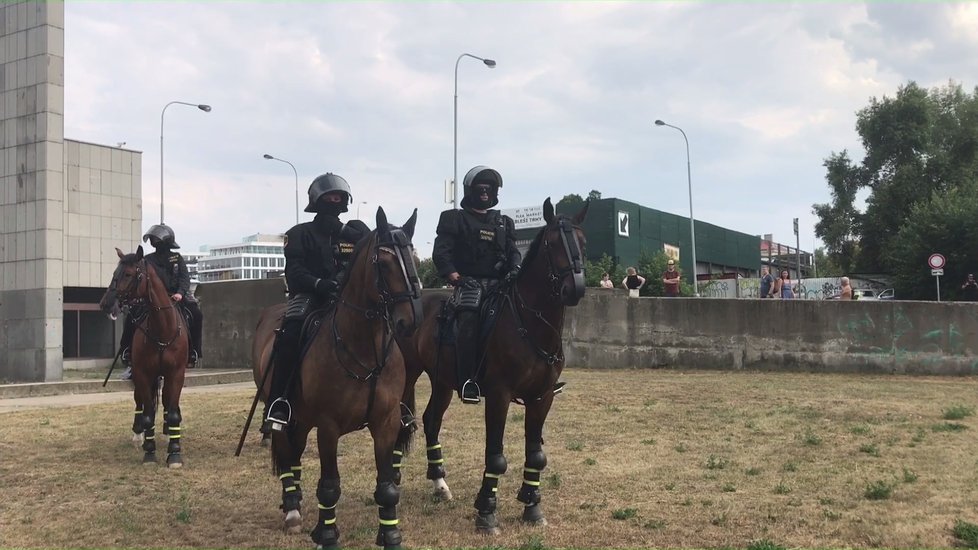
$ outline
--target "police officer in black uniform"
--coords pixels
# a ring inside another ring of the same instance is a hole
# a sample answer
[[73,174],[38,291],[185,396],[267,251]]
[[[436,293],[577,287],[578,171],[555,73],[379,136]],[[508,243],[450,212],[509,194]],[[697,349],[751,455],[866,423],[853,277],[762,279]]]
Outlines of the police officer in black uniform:
[[[179,246],[175,241],[175,235],[172,229],[163,223],[151,227],[143,237],[143,242],[148,241],[155,251],[145,256],[146,263],[154,268],[164,284],[171,299],[191,316],[189,331],[191,345],[188,360],[188,366],[193,368],[202,356],[202,313],[196,299],[190,292],[190,278],[186,263],[181,254],[175,251]],[[147,312],[144,311],[130,311],[125,322],[120,344],[123,349],[122,359],[126,367],[122,379],[131,379],[131,345],[136,326]]]
[[497,171],[485,166],[477,166],[468,171],[463,180],[464,195],[460,210],[453,209],[442,212],[437,228],[432,257],[439,275],[456,287],[451,302],[455,308],[458,331],[456,342],[457,374],[460,397],[464,403],[479,404],[481,391],[474,377],[482,356],[479,344],[480,306],[485,294],[493,292],[501,280],[514,280],[520,268],[521,255],[515,244],[515,227],[512,219],[490,208],[498,203],[498,191],[502,186],[502,179]]
[[352,199],[351,188],[345,179],[331,172],[314,178],[308,190],[309,202],[304,211],[316,214],[314,220],[294,226],[286,234],[284,251],[286,259],[285,274],[289,292],[289,299],[282,325],[277,333],[273,349],[274,365],[268,411],[263,431],[284,429],[291,419],[291,407],[288,401],[289,390],[299,365],[301,331],[306,317],[312,311],[335,300],[341,278],[352,255],[354,244],[369,232],[369,228],[360,220],[353,220],[344,225],[337,216],[347,211]]

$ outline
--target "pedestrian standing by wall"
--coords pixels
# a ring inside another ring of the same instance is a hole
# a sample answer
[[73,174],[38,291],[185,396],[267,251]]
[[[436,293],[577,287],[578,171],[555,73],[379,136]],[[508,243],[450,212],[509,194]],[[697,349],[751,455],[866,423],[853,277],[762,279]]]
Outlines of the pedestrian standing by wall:
[[776,294],[782,299],[795,299],[793,284],[790,278],[788,270],[782,270],[780,278],[776,282]]
[[600,282],[600,287],[604,289],[613,289],[614,287],[613,283],[610,279],[610,275],[608,273],[604,273]]
[[675,262],[672,258],[667,261],[667,269],[662,276],[662,280],[664,287],[664,295],[667,297],[678,297],[680,294],[680,286],[681,274],[675,267]]
[[766,266],[761,267],[760,291],[759,289],[760,298],[764,299],[767,298],[773,298],[775,295],[775,277],[769,272],[769,268]]
[[626,271],[626,276],[621,283],[623,287],[628,290],[630,299],[639,297],[640,290],[647,280],[638,274],[634,267],[628,267]]
[[853,291],[848,277],[842,277],[840,280],[841,287],[840,300],[853,300]]
[[978,282],[976,282],[974,274],[968,274],[966,279],[961,288],[961,301],[965,301],[974,302],[978,301]]

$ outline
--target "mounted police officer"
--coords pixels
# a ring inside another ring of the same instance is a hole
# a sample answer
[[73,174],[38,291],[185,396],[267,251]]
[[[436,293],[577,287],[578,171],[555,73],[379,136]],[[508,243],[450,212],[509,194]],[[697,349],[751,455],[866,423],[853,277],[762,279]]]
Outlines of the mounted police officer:
[[272,354],[274,361],[268,411],[263,430],[283,430],[291,419],[291,407],[288,401],[289,390],[300,361],[301,334],[304,322],[310,312],[334,301],[337,297],[339,282],[352,255],[354,244],[369,233],[369,229],[360,219],[343,224],[337,216],[347,211],[352,199],[352,191],[346,179],[328,172],[314,179],[308,190],[309,202],[304,211],[317,214],[313,221],[296,225],[286,233],[284,253],[286,258],[285,274],[289,292],[289,300],[281,327],[277,332]]
[[520,268],[521,255],[515,244],[515,227],[512,219],[490,208],[498,203],[498,191],[502,186],[502,178],[496,170],[483,166],[477,166],[468,171],[463,180],[464,196],[459,210],[452,209],[442,212],[437,228],[432,257],[439,275],[456,288],[451,301],[455,308],[457,328],[456,351],[458,390],[463,403],[479,403],[481,392],[476,379],[482,356],[480,342],[480,307],[486,295],[493,292],[502,280],[514,280]]
[[[189,333],[190,337],[190,354],[188,358],[188,367],[193,368],[202,356],[202,313],[196,299],[190,291],[190,276],[183,256],[174,250],[180,248],[176,241],[173,229],[163,223],[151,227],[143,237],[143,242],[147,241],[156,250],[144,257],[147,263],[155,268],[172,300],[190,317]],[[125,322],[120,344],[123,349],[122,359],[126,367],[122,379],[131,379],[131,351],[132,341],[136,327],[146,313],[142,311],[130,311]]]

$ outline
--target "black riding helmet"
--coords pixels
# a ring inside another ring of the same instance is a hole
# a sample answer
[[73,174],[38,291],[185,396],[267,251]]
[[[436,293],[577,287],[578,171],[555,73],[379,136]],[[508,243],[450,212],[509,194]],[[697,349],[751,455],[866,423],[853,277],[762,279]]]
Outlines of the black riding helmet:
[[155,248],[178,249],[179,245],[175,241],[175,235],[172,229],[168,226],[164,224],[158,224],[153,226],[143,235],[142,239],[145,243],[147,241]]
[[308,189],[309,202],[303,211],[313,213],[318,213],[318,208],[317,203],[322,196],[329,192],[334,191],[344,192],[346,199],[343,204],[343,210],[345,213],[347,205],[351,203],[352,199],[352,191],[349,185],[345,179],[335,174],[330,173],[326,173],[315,178]]
[[490,187],[488,208],[498,204],[498,189],[502,187],[503,183],[500,174],[495,170],[485,166],[480,165],[472,168],[466,174],[463,179],[463,192],[464,196],[461,202],[463,208],[477,206],[473,203],[479,198],[473,196],[477,185],[484,184],[488,184]]

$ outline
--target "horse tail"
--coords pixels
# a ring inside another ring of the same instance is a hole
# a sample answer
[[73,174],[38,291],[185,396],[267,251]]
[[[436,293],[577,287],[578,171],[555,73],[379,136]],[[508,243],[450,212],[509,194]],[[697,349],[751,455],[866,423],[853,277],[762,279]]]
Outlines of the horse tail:
[[401,425],[395,445],[395,449],[399,450],[405,455],[409,454],[412,448],[414,432],[418,429],[418,423],[416,413],[416,406],[415,387],[413,383],[405,386],[401,404]]

